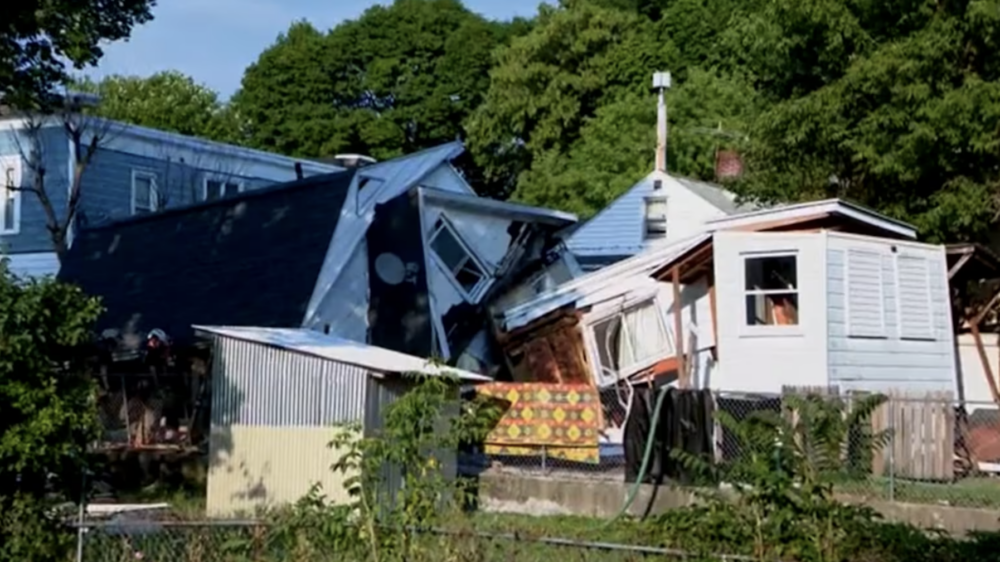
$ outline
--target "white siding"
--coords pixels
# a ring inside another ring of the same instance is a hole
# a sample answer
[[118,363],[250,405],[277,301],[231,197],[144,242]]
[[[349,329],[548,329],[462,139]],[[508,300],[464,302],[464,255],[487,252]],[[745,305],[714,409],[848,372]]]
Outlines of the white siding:
[[895,389],[918,392],[957,389],[944,254],[941,247],[910,243],[900,243],[884,239],[829,233],[828,238],[827,265],[829,360],[830,384],[845,389],[880,391]]
[[[780,392],[784,385],[818,386],[827,384],[826,327],[825,237],[821,234],[720,232],[714,235],[714,256],[717,300],[719,368],[711,375],[710,388],[731,391]],[[794,326],[746,326],[745,284],[744,259],[749,256],[761,256],[767,253],[792,253],[796,255],[798,288],[799,324]]]

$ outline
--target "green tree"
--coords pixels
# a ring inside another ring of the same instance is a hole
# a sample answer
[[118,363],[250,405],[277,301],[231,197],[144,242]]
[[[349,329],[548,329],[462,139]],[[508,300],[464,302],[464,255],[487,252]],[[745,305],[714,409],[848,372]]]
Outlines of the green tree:
[[[534,159],[530,170],[523,173],[514,198],[533,204],[560,208],[587,217],[600,210],[653,170],[656,141],[656,95],[627,92],[620,98],[597,109],[594,117],[587,119],[580,131],[578,140],[565,152],[551,150]],[[668,140],[668,169],[673,174],[708,179],[713,179],[716,150],[742,145],[742,133],[757,107],[754,91],[744,80],[721,75],[716,72],[693,68],[687,78],[667,94],[670,126]]]
[[206,139],[232,142],[238,140],[236,122],[232,113],[213,90],[176,71],[164,71],[145,77],[116,75],[107,77],[98,82],[85,78],[74,83],[74,89],[97,94],[101,99],[99,106],[94,109],[94,113],[102,117],[124,122]]
[[749,178],[737,187],[745,196],[771,202],[834,196],[852,199],[918,225],[924,237],[935,241],[982,240],[995,224],[1000,164],[1000,67],[994,54],[1000,25],[1000,5],[994,1],[941,4],[914,1],[888,7],[876,2],[845,2],[841,0],[778,0],[742,17],[727,40],[730,49],[744,53],[742,64],[763,96],[774,103],[755,120],[750,137]]
[[88,339],[100,308],[97,301],[82,294],[79,289],[50,279],[38,280],[19,279],[7,271],[5,264],[0,264],[0,491],[0,560],[36,560],[65,559],[65,552],[58,552],[59,526],[43,523],[53,515],[49,510],[53,501],[78,501],[86,450],[96,437],[98,424],[93,383],[80,364],[78,350]]
[[6,2],[2,10],[3,26],[0,26],[0,97],[6,102],[20,107],[34,108],[52,101],[51,97],[56,87],[64,84],[68,81],[67,64],[79,69],[96,64],[103,54],[101,43],[128,38],[134,26],[147,22],[152,18],[150,10],[156,0],[55,0],[46,2]]
[[564,154],[579,139],[583,128],[602,106],[618,99],[624,92],[647,92],[652,71],[666,66],[676,52],[671,42],[658,36],[651,22],[634,13],[598,6],[584,0],[569,0],[556,7],[542,5],[534,29],[499,52],[485,100],[468,122],[469,145],[489,181],[498,183],[501,196],[521,188],[524,173],[531,169],[535,158],[551,153]]
[[234,96],[234,106],[249,128],[251,145],[302,156],[322,156],[342,152],[363,152],[378,158],[389,158],[459,138],[463,119],[478,105],[487,85],[491,51],[506,37],[524,32],[524,21],[507,26],[491,23],[464,8],[458,0],[397,0],[389,6],[373,6],[358,19],[342,23],[325,35],[306,23],[296,23],[246,71],[240,91]]

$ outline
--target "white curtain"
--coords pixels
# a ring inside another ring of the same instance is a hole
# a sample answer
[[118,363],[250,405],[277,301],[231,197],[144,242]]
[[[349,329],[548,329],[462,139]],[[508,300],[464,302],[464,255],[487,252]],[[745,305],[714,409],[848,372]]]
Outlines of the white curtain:
[[[673,346],[667,335],[662,317],[654,302],[650,302],[624,312],[621,317],[622,327],[618,335],[618,366],[627,368],[657,357],[672,355],[673,351]],[[630,373],[618,373],[621,377]]]

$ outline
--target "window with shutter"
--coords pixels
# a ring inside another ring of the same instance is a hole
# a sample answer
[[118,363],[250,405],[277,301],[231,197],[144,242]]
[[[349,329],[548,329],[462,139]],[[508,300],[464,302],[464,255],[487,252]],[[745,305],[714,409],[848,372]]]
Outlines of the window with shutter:
[[899,313],[900,335],[901,339],[912,339],[931,340],[935,339],[932,316],[928,261],[925,257],[901,254],[897,254],[896,261],[897,283],[899,298]]
[[849,337],[870,338],[886,337],[885,317],[884,284],[882,265],[882,254],[876,251],[851,249],[847,253],[846,273],[845,280],[847,333]]

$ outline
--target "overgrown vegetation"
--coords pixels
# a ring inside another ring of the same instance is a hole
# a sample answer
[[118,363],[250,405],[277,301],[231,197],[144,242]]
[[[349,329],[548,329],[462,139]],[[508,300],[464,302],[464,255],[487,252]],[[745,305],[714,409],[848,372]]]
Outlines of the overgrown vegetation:
[[66,544],[71,537],[56,519],[60,512],[55,508],[64,502],[78,502],[81,498],[86,449],[97,435],[98,424],[93,381],[87,374],[74,351],[90,337],[90,330],[100,310],[98,302],[82,294],[79,289],[50,280],[19,279],[6,270],[5,260],[0,260],[0,561],[31,561],[63,560]]
[[[850,405],[820,395],[787,399],[784,413],[756,413],[739,422],[721,413],[720,422],[735,434],[744,453],[737,462],[719,466],[677,453],[678,459],[724,486],[701,493],[699,503],[644,520],[622,518],[611,522],[579,517],[534,517],[479,513],[465,509],[472,494],[467,481],[453,479],[448,468],[453,452],[462,441],[482,437],[499,414],[494,404],[474,402],[459,410],[454,385],[441,378],[424,379],[387,410],[382,430],[361,437],[357,427],[339,429],[332,445],[349,451],[332,469],[345,475],[351,501],[346,505],[330,505],[317,488],[291,508],[270,514],[258,527],[169,529],[127,541],[106,534],[87,548],[130,556],[140,551],[145,560],[306,562],[315,560],[398,561],[550,560],[555,557],[605,561],[644,559],[638,548],[632,551],[597,548],[583,542],[600,542],[672,549],[676,559],[719,560],[722,553],[747,560],[813,562],[945,562],[965,560],[1000,561],[1000,536],[954,537],[885,521],[868,506],[842,504],[834,495],[834,486],[870,470],[872,453],[884,444],[888,435],[867,431],[871,414],[885,400],[880,395],[853,401]],[[562,544],[539,544],[542,537],[565,539]],[[659,551],[654,557],[672,557]]]

